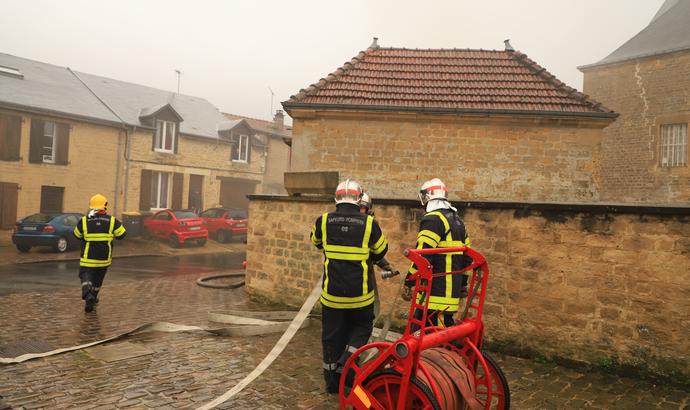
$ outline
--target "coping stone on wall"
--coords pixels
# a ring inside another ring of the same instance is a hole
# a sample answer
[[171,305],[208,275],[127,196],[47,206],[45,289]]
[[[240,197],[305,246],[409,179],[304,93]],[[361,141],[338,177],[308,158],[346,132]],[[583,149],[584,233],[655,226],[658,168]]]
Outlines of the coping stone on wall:
[[[591,203],[572,203],[538,202],[488,201],[450,201],[453,205],[459,208],[492,209],[511,209],[525,212],[534,211],[607,214],[627,214],[673,216],[690,216],[690,206],[680,206],[637,204]],[[254,194],[246,197],[253,200],[299,202],[333,202],[333,196],[295,196]],[[408,199],[384,198],[374,198],[375,205],[381,204],[386,205],[396,205],[408,207],[421,207],[419,201]]]

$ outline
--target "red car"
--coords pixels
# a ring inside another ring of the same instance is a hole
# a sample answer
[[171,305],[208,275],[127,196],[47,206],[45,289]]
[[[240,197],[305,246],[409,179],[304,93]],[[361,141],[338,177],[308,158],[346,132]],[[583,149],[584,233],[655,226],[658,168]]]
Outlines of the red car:
[[239,237],[246,238],[248,222],[247,217],[247,211],[243,209],[227,208],[211,208],[201,213],[200,216],[207,224],[208,231],[210,236],[214,236],[219,242],[229,242],[232,238]]
[[205,222],[192,211],[182,211],[162,210],[145,219],[143,223],[144,227],[144,233],[151,236],[168,240],[172,247],[177,247],[184,244],[186,240],[194,240],[201,246],[205,245],[208,237],[208,231]]

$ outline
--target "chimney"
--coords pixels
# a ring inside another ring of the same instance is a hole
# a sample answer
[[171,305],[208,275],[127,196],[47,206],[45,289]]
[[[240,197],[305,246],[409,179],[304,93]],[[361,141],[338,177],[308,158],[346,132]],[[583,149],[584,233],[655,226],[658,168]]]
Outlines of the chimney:
[[284,115],[282,110],[276,110],[276,113],[273,120],[273,128],[279,131],[283,131],[284,129]]
[[509,42],[511,40],[507,39],[505,41],[504,39],[505,51],[510,52],[516,51],[515,50]]
[[378,43],[378,37],[373,37],[373,41],[369,47],[371,49],[378,49],[380,47]]

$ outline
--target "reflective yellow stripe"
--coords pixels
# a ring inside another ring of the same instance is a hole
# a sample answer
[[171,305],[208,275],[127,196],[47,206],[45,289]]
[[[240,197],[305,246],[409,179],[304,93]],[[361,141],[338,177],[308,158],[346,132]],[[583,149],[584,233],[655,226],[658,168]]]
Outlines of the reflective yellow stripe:
[[381,235],[378,241],[373,245],[372,252],[375,254],[380,254],[386,246],[387,242],[382,232]]
[[110,265],[112,261],[111,260],[111,259],[106,260],[84,259],[80,259],[80,266],[91,267],[106,267]]
[[327,259],[338,260],[361,261],[365,261],[369,259],[369,255],[341,253],[326,252]]
[[[454,312],[458,311],[460,302],[460,298],[446,297],[434,296],[432,295],[429,300],[428,308],[432,310],[445,310],[448,312]],[[419,295],[416,302],[420,303],[421,295]]]
[[[367,258],[368,260],[369,246],[369,242],[371,237],[371,233],[373,224],[373,217],[367,214],[366,226],[364,236],[362,242],[362,249],[367,251]],[[361,263],[363,270],[362,290],[362,294],[365,295],[369,293],[368,286],[368,264],[365,259]]]
[[[438,211],[433,211],[435,212],[430,212],[425,215],[426,216],[433,215],[438,216],[441,220],[444,226],[446,232],[450,230],[449,223],[446,218],[442,213]],[[439,235],[439,239],[440,241],[440,237]]]
[[111,235],[113,234],[115,219],[114,215],[113,217],[112,215],[110,218],[110,221],[108,233]]
[[358,308],[368,306],[374,302],[374,291],[372,291],[367,294],[362,296],[352,297],[339,297],[323,293],[322,294],[320,299],[322,304],[326,306],[334,308],[347,309]]
[[[437,246],[437,242],[435,242],[429,239],[428,237],[424,236],[420,236],[418,239],[418,248],[423,248],[423,245],[426,244],[430,246],[432,248],[436,248]],[[419,245],[421,244],[422,246]]]
[[86,235],[88,233],[87,228],[87,223],[86,216],[83,216],[82,219],[82,230],[84,235]]
[[323,249],[330,252],[343,253],[357,254],[364,255],[369,255],[369,248],[363,248],[355,246],[335,245],[329,244],[325,244]]
[[437,243],[441,240],[440,236],[434,232],[429,230],[421,230],[418,234],[418,238],[422,236],[426,236],[427,237],[434,242]]
[[317,227],[316,223],[315,223],[312,228],[311,233],[311,240],[314,245],[318,245],[322,244],[322,240],[317,238],[316,235],[316,227]]
[[[322,243],[327,247],[327,232],[326,228],[327,220],[328,213],[324,213],[322,216],[321,226],[322,236]],[[324,276],[323,293],[327,293],[328,288],[329,278],[328,266],[329,258],[326,256],[324,263]]]
[[121,225],[119,228],[114,231],[114,235],[120,237],[118,236],[122,236],[126,231],[124,227],[124,226]]
[[73,232],[73,233],[76,237],[80,239],[84,237],[83,236],[81,232],[79,230],[76,226]]
[[[445,275],[445,297],[450,299],[452,295],[453,283],[453,279],[452,275]],[[445,258],[446,266],[444,271],[448,272],[452,271],[452,263],[453,257],[452,253],[448,253]],[[450,244],[455,242],[452,237],[452,232],[448,231],[448,234],[444,243]]]
[[86,260],[88,259],[88,254],[90,246],[90,243],[88,242],[86,242],[83,255],[81,259]]

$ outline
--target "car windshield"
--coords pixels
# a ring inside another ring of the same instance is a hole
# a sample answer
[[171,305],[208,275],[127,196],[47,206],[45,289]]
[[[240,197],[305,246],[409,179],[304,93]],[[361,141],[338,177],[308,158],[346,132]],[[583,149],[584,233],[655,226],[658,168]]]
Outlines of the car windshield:
[[186,219],[197,218],[197,216],[194,212],[188,211],[176,211],[172,212],[174,213],[177,219]]
[[22,220],[23,223],[47,223],[54,219],[57,215],[51,214],[42,214],[38,213],[40,214],[35,214],[27,217]]
[[237,220],[247,219],[247,214],[246,210],[238,209],[229,209],[228,211],[228,215],[230,219]]

